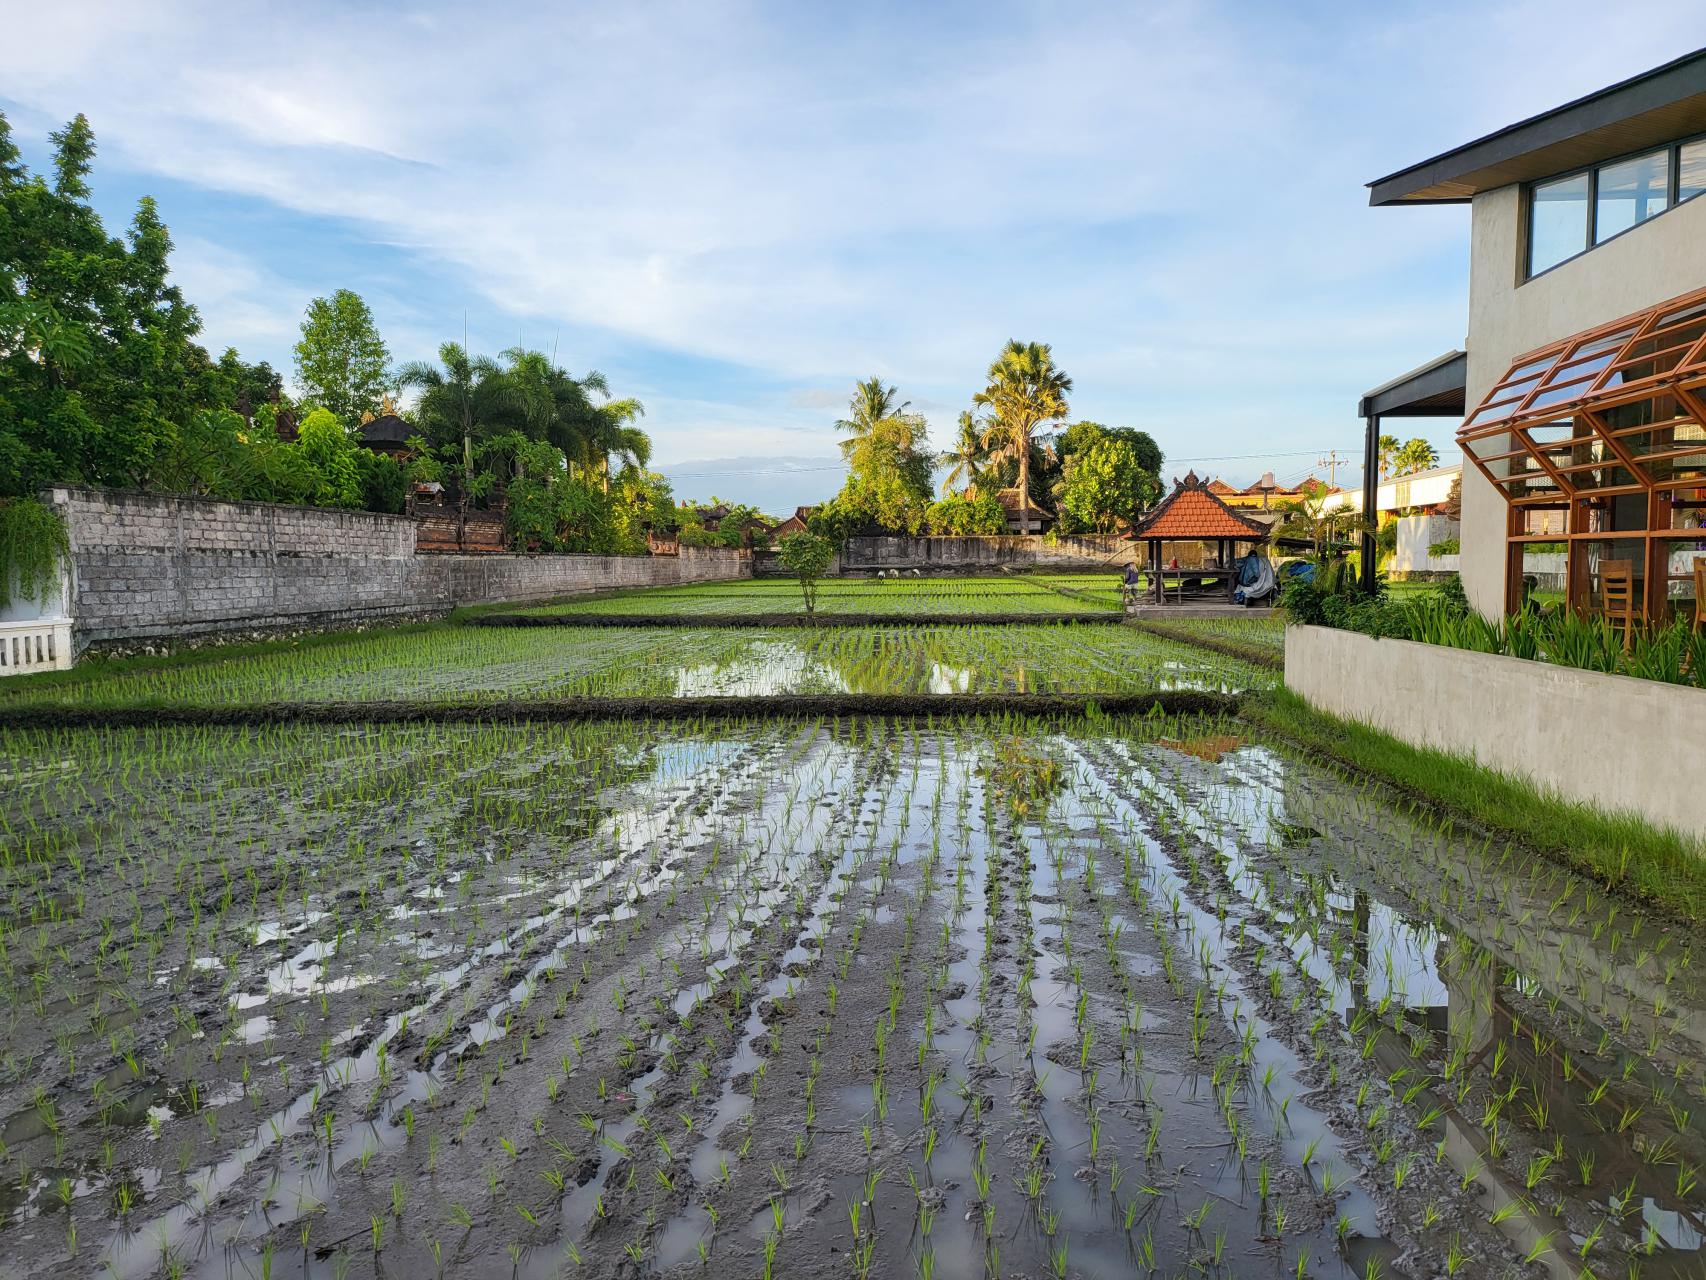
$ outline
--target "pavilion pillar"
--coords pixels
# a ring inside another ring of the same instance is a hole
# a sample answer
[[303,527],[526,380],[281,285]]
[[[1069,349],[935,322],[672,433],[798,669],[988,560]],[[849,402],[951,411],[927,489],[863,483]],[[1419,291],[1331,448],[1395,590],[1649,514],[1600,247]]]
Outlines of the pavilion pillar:
[[1375,569],[1376,553],[1374,527],[1377,520],[1378,482],[1378,440],[1381,420],[1377,414],[1371,414],[1366,417],[1362,506],[1363,528],[1360,541],[1360,564],[1359,581],[1363,591],[1372,593],[1375,588]]

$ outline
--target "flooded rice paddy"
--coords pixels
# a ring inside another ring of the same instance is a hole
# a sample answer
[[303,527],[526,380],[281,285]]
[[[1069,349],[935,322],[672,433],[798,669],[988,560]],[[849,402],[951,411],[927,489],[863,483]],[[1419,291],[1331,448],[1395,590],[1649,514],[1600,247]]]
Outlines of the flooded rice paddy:
[[[874,616],[1015,614],[1032,613],[1047,615],[1118,611],[1121,605],[1118,568],[1102,574],[1061,574],[971,578],[889,578],[829,579],[820,584],[817,609],[827,615],[865,614]],[[760,580],[731,583],[711,583],[606,594],[520,610],[531,615],[572,617],[578,614],[760,615],[804,612],[799,586],[791,580]]]
[[821,693],[1138,693],[1154,690],[1236,691],[1273,685],[1272,671],[1120,626],[1044,626],[742,629],[437,627],[378,631],[297,645],[280,652],[209,654],[206,660],[159,666],[118,663],[71,672],[69,679],[17,681],[17,688],[0,687],[0,708],[27,705],[107,707],[159,704],[219,707],[259,703],[400,700],[460,702],[574,696],[740,696]]
[[[1042,614],[1109,583],[1053,579],[833,584],[848,611],[1040,612],[1038,625],[677,629],[584,627],[403,629],[10,681],[0,704],[108,708],[415,699],[424,704],[583,695],[775,697],[777,714],[760,719],[13,730],[0,735],[0,1275],[151,1277],[1359,1277],[1690,1277],[1706,1275],[1700,1171],[1706,1156],[1706,995],[1690,931],[1225,718],[790,715],[789,694],[1117,692],[1271,688],[1273,671],[1127,628],[1050,625]],[[633,594],[653,610],[772,614],[792,586],[759,583]],[[1272,644],[1272,622],[1215,622],[1222,638]]]
[[1559,869],[1451,827],[1224,721],[1143,718],[917,724],[880,721],[13,732],[4,742],[4,1047],[0,1051],[0,1271],[16,1276],[644,1276],[1691,1276],[1701,1274],[1703,990],[1692,941]]

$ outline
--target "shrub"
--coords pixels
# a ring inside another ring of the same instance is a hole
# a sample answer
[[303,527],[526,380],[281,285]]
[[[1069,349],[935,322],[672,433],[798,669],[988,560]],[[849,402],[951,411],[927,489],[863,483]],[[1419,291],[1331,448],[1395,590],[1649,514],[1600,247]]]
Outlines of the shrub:
[[58,579],[59,566],[70,554],[68,533],[64,521],[57,511],[32,498],[21,498],[0,505],[0,608],[16,600],[44,602]]
[[817,581],[828,568],[835,555],[835,546],[828,539],[809,532],[802,531],[787,535],[781,541],[778,548],[779,558],[799,579],[807,615],[815,615]]

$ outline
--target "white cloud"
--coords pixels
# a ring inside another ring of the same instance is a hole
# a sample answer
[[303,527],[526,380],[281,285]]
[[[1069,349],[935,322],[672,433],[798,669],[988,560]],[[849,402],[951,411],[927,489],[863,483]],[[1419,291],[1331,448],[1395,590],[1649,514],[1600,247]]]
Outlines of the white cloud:
[[[1419,271],[1467,255],[1462,211],[1367,210],[1363,181],[1693,47],[1698,14],[1682,1],[1638,6],[1639,22],[1579,0],[1324,11],[1216,4],[850,8],[671,0],[651,6],[424,7],[402,17],[383,6],[53,4],[9,14],[0,70],[6,95],[56,117],[87,111],[103,144],[134,166],[312,214],[352,219],[376,239],[450,265],[498,309],[538,322],[612,331],[819,388],[877,371],[919,403],[959,404],[1003,338],[1049,337],[1078,381],[1082,411],[1127,422],[1192,404],[1192,431],[1322,433],[1322,423],[1272,423],[1274,408],[1342,400],[1462,339],[1464,273]],[[820,405],[700,403],[677,386],[650,397],[660,447],[725,432],[731,449],[781,448],[800,421],[831,416],[845,392]],[[302,298],[264,314],[275,290],[205,244],[181,247],[179,276],[221,334],[294,327]]]
[[307,302],[307,293],[265,272],[252,259],[197,236],[175,236],[172,260],[173,279],[201,314],[204,334],[218,347],[235,345],[241,348],[259,344],[273,345],[293,339],[299,318]]

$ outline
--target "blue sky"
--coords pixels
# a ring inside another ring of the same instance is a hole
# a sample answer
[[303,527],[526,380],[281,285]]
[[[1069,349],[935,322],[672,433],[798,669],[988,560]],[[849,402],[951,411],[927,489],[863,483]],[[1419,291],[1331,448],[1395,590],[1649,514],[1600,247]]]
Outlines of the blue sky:
[[[204,317],[204,340],[284,367],[307,299],[346,286],[367,297],[398,360],[426,357],[450,337],[491,353],[523,340],[644,400],[658,460],[685,494],[754,500],[778,510],[837,488],[832,425],[856,378],[875,373],[900,386],[943,442],[1006,337],[1047,340],[1076,382],[1073,416],[1149,429],[1175,468],[1298,478],[1327,450],[1358,454],[1357,394],[1463,341],[1469,215],[1464,208],[1369,210],[1364,182],[1706,43],[1706,16],[1695,3],[1483,3],[751,4],[708,0],[610,5],[8,4],[0,53],[0,102],[33,163],[45,155],[45,132],[82,110],[99,138],[97,201],[117,221],[142,193],[155,194],[177,242],[176,273]],[[1426,424],[1442,449],[1456,424]]]

